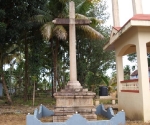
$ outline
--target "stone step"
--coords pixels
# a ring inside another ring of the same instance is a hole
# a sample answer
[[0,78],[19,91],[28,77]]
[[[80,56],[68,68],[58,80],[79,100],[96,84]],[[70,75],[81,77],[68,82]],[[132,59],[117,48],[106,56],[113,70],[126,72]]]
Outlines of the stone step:
[[[58,116],[53,116],[53,122],[63,122],[70,118],[72,115],[56,115]],[[91,121],[97,120],[97,115],[93,114],[83,114],[82,116],[88,120]]]
[[[55,112],[54,115],[57,115],[55,116],[60,115],[60,116],[63,115],[61,116],[66,115],[72,115],[76,113],[76,112]],[[90,114],[94,114],[94,111],[93,113],[91,112],[77,112],[78,113],[82,115]]]
[[92,109],[93,110],[97,108],[94,106],[76,106],[78,105],[71,107],[54,107],[54,110],[73,110],[82,109],[86,110],[90,109],[91,110]]
[[80,109],[78,110],[56,110],[53,112],[58,113],[77,113],[75,112],[80,113],[95,113],[95,110],[94,112],[91,108],[91,110],[89,109],[85,110],[87,109]]
[[[61,89],[61,92],[71,92],[76,91],[72,89],[64,88],[66,89]],[[84,88],[84,89],[81,88],[79,92],[88,92],[88,88]]]

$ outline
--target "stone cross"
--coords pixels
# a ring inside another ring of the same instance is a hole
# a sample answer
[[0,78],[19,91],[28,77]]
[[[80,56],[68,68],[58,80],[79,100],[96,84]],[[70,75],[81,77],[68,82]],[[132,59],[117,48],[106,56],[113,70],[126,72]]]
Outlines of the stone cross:
[[58,18],[53,21],[54,24],[62,25],[63,24],[69,25],[69,48],[70,64],[70,80],[67,84],[68,87],[71,88],[75,89],[82,88],[81,84],[77,80],[77,73],[76,58],[76,32],[75,25],[86,25],[90,24],[90,20],[80,19],[75,19],[75,6],[73,1],[69,2],[69,19]]

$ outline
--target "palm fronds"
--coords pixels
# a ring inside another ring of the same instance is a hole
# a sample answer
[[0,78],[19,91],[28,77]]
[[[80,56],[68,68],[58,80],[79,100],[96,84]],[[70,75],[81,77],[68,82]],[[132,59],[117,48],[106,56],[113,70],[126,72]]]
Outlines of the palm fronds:
[[77,13],[75,15],[76,20],[77,19],[87,19],[88,21],[89,18],[87,16]]
[[52,30],[53,26],[54,26],[52,22],[48,22],[44,24],[41,28],[41,32],[44,38],[44,39],[49,40],[50,40],[50,39],[52,36]]
[[93,5],[91,1],[90,0],[86,0],[82,2],[76,6],[76,10],[77,14],[79,11],[81,14],[85,14],[89,12],[87,11],[90,11],[90,9]]
[[98,19],[94,17],[88,17],[84,15],[76,13],[75,18],[78,19],[86,19],[91,21],[91,25],[90,23],[91,26],[95,26],[99,24],[103,23],[103,21]]
[[103,37],[104,36],[93,28],[91,26],[93,26],[93,27],[100,23],[101,23],[101,21],[93,17],[89,17],[91,18],[85,16],[81,14],[76,14],[76,19],[84,19],[91,20],[91,22],[90,26],[86,26],[84,25],[79,26],[77,27],[85,32],[85,35],[86,33],[88,37],[92,39],[102,39]]
[[58,39],[62,40],[66,40],[67,38],[67,32],[65,28],[61,25],[56,25],[58,26],[54,27],[53,31],[53,35],[57,37]]
[[36,15],[30,18],[32,19],[29,19],[35,22],[44,23],[48,21],[50,21],[50,20],[49,16],[41,15]]
[[81,29],[82,29],[86,35],[88,37],[92,39],[103,39],[104,38],[102,34],[91,27],[90,26],[82,25],[77,27]]

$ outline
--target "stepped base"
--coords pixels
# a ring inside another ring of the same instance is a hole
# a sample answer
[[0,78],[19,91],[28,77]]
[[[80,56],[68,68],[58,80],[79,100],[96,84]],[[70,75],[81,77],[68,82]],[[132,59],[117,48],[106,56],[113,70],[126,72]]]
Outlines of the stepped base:
[[[71,118],[73,114],[71,115],[61,115],[53,116],[53,122],[64,122],[70,118],[70,116]],[[82,116],[90,121],[96,121],[97,119],[97,115],[93,114],[81,114]]]
[[54,109],[55,115],[53,117],[53,122],[61,122],[65,121],[70,118],[73,114],[78,113],[82,115],[82,116],[88,120],[97,120],[97,116],[95,114],[96,109],[95,108],[93,104],[93,98],[94,98],[96,94],[90,91],[87,90],[89,89],[81,89],[83,88],[74,89],[67,86],[66,87],[66,88],[62,90],[61,91],[54,94],[54,96],[56,99],[56,104],[55,111]]

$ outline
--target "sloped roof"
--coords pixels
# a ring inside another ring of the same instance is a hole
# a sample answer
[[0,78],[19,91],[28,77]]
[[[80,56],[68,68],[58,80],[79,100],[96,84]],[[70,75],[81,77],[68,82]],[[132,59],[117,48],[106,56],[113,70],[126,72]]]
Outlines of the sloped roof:
[[[138,70],[136,70],[130,75],[133,76],[137,76],[138,74]],[[148,71],[150,71],[150,67],[149,66]]]
[[138,74],[138,70],[136,70],[130,75],[133,76],[137,76]]
[[122,28],[120,27],[112,27],[118,31]]
[[[109,41],[107,42],[103,48],[105,49],[103,50],[112,50],[114,49],[113,45],[118,38],[120,37],[120,33],[122,34],[128,30],[133,26],[150,26],[148,22],[148,25],[147,23],[143,23],[143,21],[150,21],[150,14],[137,14],[135,15],[131,18],[121,27],[113,27],[112,31],[113,29],[117,30],[117,33],[115,35],[111,36]],[[133,23],[130,23],[131,22]]]
[[122,29],[132,20],[146,21],[150,21],[150,14],[137,14],[135,15],[131,18],[121,27],[120,28],[118,31]]
[[150,14],[137,14],[130,19],[131,20],[147,20],[148,21],[149,20],[150,22]]

